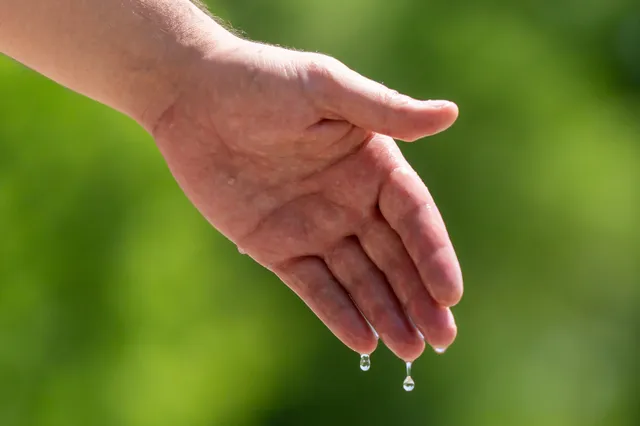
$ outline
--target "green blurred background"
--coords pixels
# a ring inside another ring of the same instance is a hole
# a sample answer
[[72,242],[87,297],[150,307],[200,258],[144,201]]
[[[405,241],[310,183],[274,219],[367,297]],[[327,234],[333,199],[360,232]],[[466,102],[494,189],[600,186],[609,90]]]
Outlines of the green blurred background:
[[456,309],[460,338],[444,357],[427,352],[414,365],[415,391],[403,392],[404,365],[382,346],[373,355],[371,372],[358,370],[358,355],[343,347],[286,287],[215,232],[186,200],[171,177],[151,139],[131,121],[2,58],[0,66],[0,426],[142,426],[437,425],[441,426],[546,425],[551,426],[640,425],[640,5],[637,0],[492,0],[439,2],[414,0],[211,0],[211,10],[255,39],[334,55],[365,75],[416,97],[453,99],[460,105],[461,119],[448,133],[402,148],[428,184],[444,215],[463,267],[467,294]]

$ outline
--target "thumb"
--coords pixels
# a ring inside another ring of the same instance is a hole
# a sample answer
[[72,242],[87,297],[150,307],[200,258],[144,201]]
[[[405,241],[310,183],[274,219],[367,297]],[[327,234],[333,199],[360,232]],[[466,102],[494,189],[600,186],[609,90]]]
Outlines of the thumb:
[[405,141],[411,141],[438,133],[447,129],[454,123],[458,115],[458,108],[454,103],[447,101],[422,101],[403,95],[380,84],[362,76],[344,65],[339,64],[323,75],[330,80],[325,87],[327,91],[322,98],[326,103],[325,107],[332,113],[337,115],[359,127]]

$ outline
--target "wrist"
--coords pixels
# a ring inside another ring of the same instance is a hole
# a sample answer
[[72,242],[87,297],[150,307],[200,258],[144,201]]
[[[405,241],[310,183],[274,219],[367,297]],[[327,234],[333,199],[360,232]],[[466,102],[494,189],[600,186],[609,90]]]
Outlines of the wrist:
[[171,39],[162,41],[166,47],[160,56],[154,59],[150,67],[145,67],[139,72],[133,85],[136,89],[135,99],[131,99],[127,114],[153,135],[164,114],[173,107],[186,92],[194,90],[194,86],[203,78],[203,72],[215,72],[215,67],[211,67],[224,52],[234,48],[242,40],[228,31],[202,12],[198,14],[192,22],[185,23],[183,28],[176,29],[171,33],[163,33]]

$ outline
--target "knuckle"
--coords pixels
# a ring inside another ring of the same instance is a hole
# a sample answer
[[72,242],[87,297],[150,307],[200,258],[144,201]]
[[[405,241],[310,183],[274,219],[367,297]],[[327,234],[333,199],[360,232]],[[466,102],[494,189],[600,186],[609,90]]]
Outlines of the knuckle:
[[407,101],[400,95],[398,91],[391,89],[387,89],[382,91],[381,99],[384,104],[392,107],[396,107],[407,103]]
[[307,60],[306,69],[307,74],[310,80],[316,81],[333,82],[337,81],[337,74],[344,65],[338,60],[328,55],[317,53],[310,53]]

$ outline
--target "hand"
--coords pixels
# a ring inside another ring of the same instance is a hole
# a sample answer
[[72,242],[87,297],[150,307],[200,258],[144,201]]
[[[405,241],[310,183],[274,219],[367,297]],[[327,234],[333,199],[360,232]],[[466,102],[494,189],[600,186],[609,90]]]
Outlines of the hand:
[[197,63],[183,81],[176,101],[163,113],[152,132],[174,176],[192,202],[213,225],[259,263],[276,273],[315,313],[343,343],[358,353],[372,353],[378,342],[364,317],[368,319],[388,347],[400,358],[414,361],[424,350],[424,339],[435,348],[444,349],[452,343],[457,331],[449,307],[457,303],[462,295],[462,279],[458,263],[442,220],[424,184],[404,158],[392,137],[410,142],[446,129],[457,119],[457,106],[448,102],[415,101],[363,77],[332,58],[316,54],[292,51],[239,40],[223,48],[217,48]]

